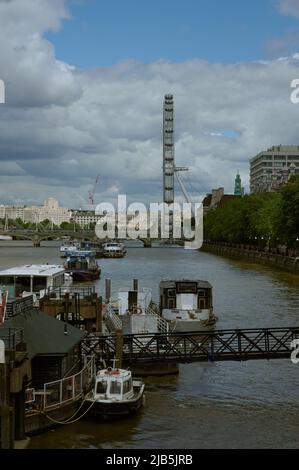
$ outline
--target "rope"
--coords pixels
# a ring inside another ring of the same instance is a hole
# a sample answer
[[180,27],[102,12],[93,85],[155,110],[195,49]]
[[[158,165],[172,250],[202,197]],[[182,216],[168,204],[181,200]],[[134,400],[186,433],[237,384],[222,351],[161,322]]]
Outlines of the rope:
[[86,415],[90,410],[96,401],[96,400],[93,401],[89,407],[82,415],[77,418],[73,420],[72,419],[77,413],[79,411],[83,404],[86,399],[86,397],[85,397],[80,406],[72,416],[65,421],[59,421],[52,418],[48,415],[45,413],[43,413],[48,419],[57,424],[65,425],[68,424],[72,424],[78,421]]

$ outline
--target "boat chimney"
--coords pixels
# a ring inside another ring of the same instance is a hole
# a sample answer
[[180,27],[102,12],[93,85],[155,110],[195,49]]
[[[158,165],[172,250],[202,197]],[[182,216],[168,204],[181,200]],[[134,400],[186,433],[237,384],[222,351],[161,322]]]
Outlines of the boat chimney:
[[133,289],[134,291],[138,291],[138,279],[134,279],[133,282]]
[[105,300],[107,304],[110,300],[111,296],[111,279],[105,279]]

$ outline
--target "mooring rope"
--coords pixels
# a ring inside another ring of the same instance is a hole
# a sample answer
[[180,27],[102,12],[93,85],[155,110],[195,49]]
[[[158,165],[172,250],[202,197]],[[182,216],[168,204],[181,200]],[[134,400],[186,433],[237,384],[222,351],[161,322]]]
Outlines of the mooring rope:
[[75,415],[79,412],[83,405],[86,400],[87,394],[80,406],[73,415],[66,420],[64,421],[60,421],[56,420],[48,415],[44,412],[40,412],[45,415],[48,419],[57,424],[65,425],[68,424],[72,424],[78,421],[84,417],[92,407],[96,401],[97,400],[94,400],[85,412],[80,416],[74,420],[73,419]]

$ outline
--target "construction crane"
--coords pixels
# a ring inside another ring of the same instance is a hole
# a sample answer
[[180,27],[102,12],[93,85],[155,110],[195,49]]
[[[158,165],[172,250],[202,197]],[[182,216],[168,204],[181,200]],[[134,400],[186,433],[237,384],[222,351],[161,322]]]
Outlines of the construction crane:
[[91,205],[94,205],[94,197],[96,190],[97,185],[99,181],[100,175],[97,175],[95,182],[92,189],[90,191],[89,189],[88,196],[89,194],[88,198],[90,202]]

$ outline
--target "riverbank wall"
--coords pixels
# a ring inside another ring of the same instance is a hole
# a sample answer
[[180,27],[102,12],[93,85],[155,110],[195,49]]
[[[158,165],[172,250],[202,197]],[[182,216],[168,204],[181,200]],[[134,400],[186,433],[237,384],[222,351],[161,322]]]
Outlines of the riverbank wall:
[[225,243],[220,243],[204,242],[201,251],[232,258],[235,258],[261,264],[273,266],[273,267],[299,275],[299,256],[289,256],[285,254],[257,249],[257,248],[250,245],[240,245]]

